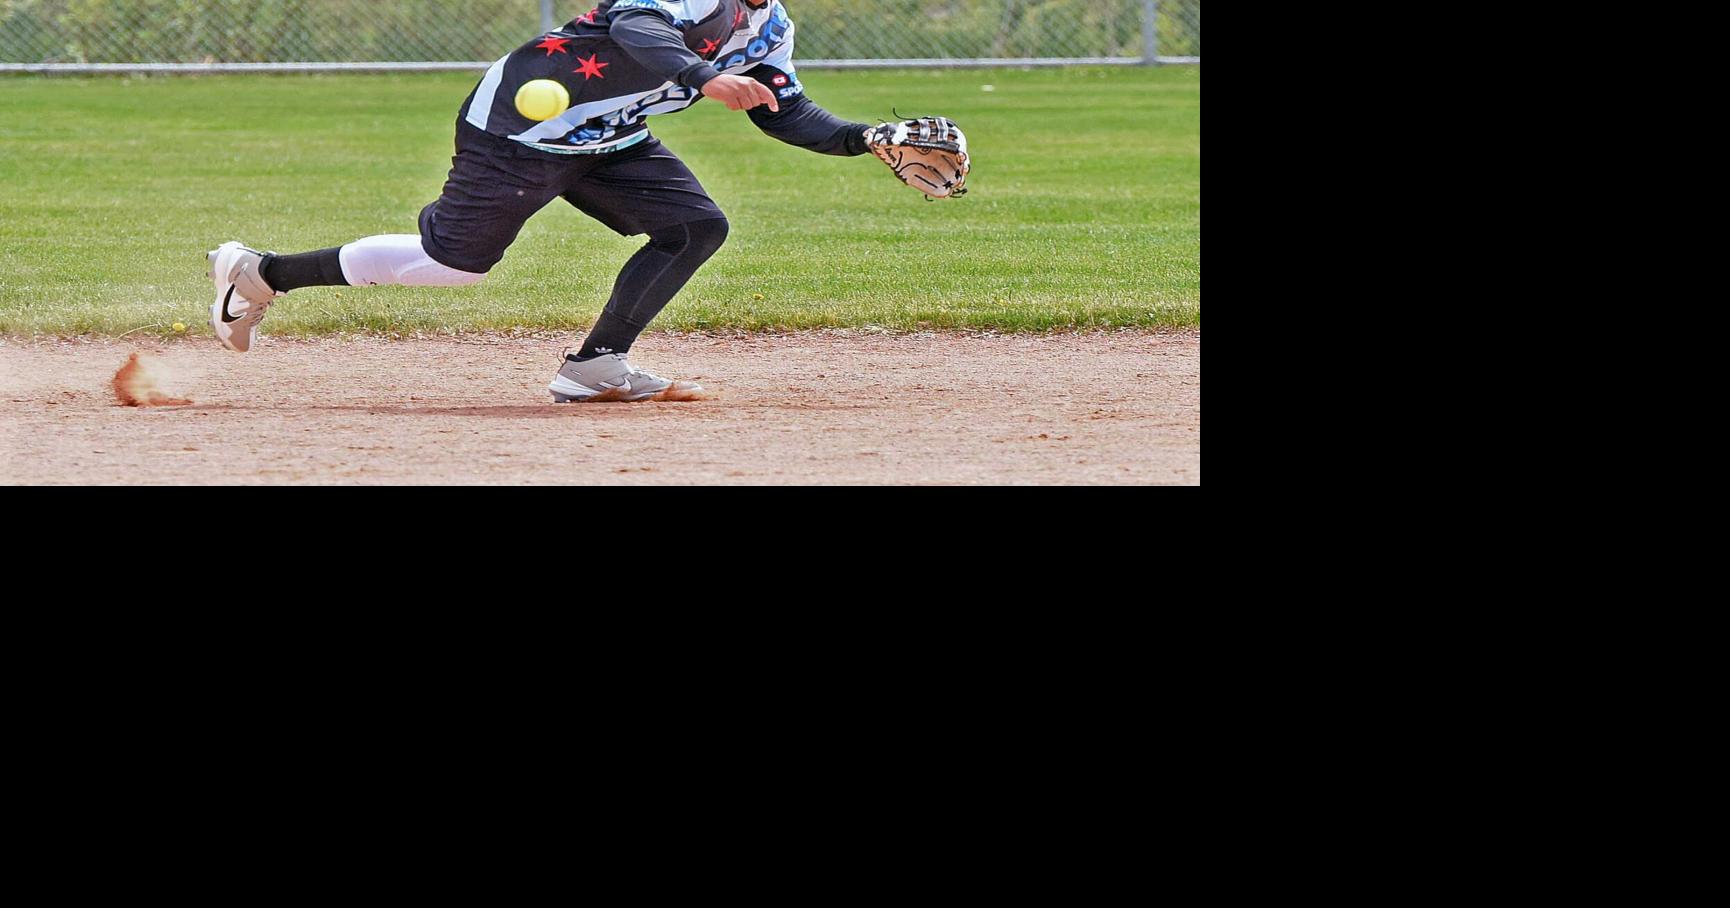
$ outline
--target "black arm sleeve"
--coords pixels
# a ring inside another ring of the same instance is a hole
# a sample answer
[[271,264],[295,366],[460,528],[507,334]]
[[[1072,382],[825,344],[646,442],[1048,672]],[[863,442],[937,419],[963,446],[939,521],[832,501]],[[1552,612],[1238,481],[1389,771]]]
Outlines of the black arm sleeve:
[[791,102],[781,101],[779,112],[772,112],[765,106],[754,108],[748,112],[751,120],[766,134],[785,143],[823,154],[843,156],[858,156],[868,151],[863,133],[869,128],[866,124],[848,122],[827,111],[808,98],[801,95]]
[[658,12],[642,9],[635,9],[613,14],[609,27],[610,36],[636,61],[651,72],[678,84],[698,90],[721,73],[686,46],[683,35]]

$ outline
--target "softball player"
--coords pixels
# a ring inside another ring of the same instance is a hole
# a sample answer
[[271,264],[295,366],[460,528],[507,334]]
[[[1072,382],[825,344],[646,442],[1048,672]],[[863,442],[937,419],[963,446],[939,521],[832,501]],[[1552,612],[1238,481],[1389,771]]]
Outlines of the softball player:
[[[454,162],[441,197],[420,212],[418,234],[373,236],[336,248],[291,255],[258,252],[236,241],[208,253],[216,294],[210,321],[219,341],[230,350],[247,352],[273,300],[301,287],[339,285],[465,286],[479,282],[499,263],[527,219],[559,198],[622,235],[646,234],[649,242],[625,262],[603,311],[579,351],[568,357],[549,387],[555,401],[644,400],[670,390],[698,390],[691,383],[676,383],[631,365],[626,355],[642,331],[725,241],[729,222],[685,164],[648,132],[647,117],[685,110],[705,96],[745,112],[769,136],[818,153],[856,157],[871,149],[872,127],[839,119],[805,97],[792,61],[794,26],[779,0],[602,0],[594,10],[529,43],[493,64],[458,112]],[[534,79],[556,79],[568,89],[572,106],[562,114],[540,122],[523,117],[513,103],[519,85]]]

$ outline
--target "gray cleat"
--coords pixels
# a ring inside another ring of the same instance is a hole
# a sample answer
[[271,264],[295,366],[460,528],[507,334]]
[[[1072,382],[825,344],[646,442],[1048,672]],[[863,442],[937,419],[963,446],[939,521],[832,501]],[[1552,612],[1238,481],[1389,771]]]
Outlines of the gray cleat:
[[556,403],[621,401],[636,402],[652,398],[677,399],[703,390],[697,383],[669,380],[631,365],[624,354],[604,354],[583,362],[567,359],[548,388]]
[[224,347],[235,352],[248,352],[255,341],[257,330],[271,304],[281,294],[268,286],[258,271],[264,255],[237,242],[229,242],[208,253],[209,275],[213,282],[216,296],[210,311],[210,323],[217,338]]

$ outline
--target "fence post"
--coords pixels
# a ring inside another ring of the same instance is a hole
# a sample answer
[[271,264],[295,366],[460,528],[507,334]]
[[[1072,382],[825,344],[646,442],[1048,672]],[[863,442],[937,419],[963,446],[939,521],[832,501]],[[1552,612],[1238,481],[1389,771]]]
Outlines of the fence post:
[[1142,65],[1153,66],[1158,64],[1158,0],[1144,0],[1142,26],[1143,46]]
[[542,31],[545,33],[552,32],[555,26],[554,15],[554,4],[553,0],[541,0],[540,4]]

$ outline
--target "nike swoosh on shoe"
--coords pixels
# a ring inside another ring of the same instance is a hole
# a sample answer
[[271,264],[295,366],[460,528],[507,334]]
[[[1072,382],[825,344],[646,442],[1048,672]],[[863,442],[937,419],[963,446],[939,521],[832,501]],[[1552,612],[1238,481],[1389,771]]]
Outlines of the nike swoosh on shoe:
[[229,311],[229,304],[235,292],[236,288],[232,283],[223,301],[221,316],[224,323],[232,323],[246,316],[232,316]]

